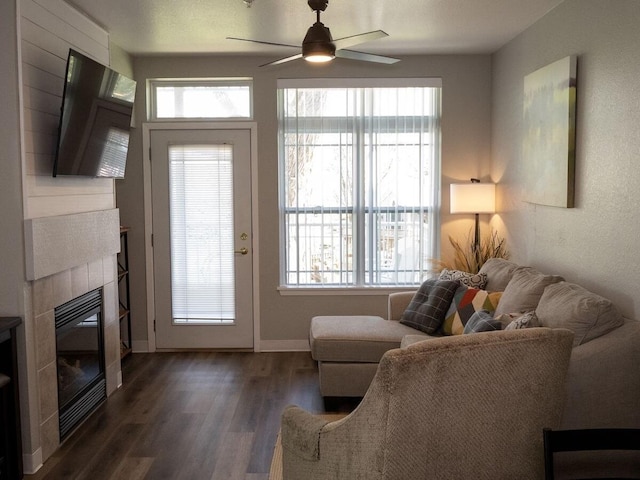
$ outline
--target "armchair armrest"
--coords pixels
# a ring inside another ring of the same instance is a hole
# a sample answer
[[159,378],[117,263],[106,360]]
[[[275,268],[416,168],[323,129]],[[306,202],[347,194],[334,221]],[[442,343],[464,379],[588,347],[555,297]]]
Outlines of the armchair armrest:
[[406,291],[402,292],[397,292],[389,294],[388,301],[388,320],[394,320],[399,321],[408,305],[415,294],[415,291]]
[[282,414],[281,437],[283,448],[295,453],[298,456],[306,460],[318,460],[319,456],[319,445],[320,433],[323,428],[329,421],[308,412],[296,406],[287,406]]

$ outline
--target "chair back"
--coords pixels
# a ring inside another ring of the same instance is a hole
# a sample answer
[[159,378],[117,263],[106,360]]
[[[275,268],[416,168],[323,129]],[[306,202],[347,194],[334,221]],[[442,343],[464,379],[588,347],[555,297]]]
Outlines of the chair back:
[[380,363],[378,377],[386,380],[389,397],[384,466],[384,479],[435,478],[540,479],[544,473],[543,443],[540,433],[543,428],[559,429],[565,397],[565,381],[570,357],[573,334],[567,330],[535,329],[481,333],[423,341],[403,349],[387,352]]

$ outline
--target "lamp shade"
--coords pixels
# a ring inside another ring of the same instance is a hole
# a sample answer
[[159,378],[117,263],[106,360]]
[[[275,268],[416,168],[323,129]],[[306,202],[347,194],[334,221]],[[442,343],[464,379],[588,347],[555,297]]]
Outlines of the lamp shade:
[[495,213],[495,184],[489,183],[471,183],[467,184],[450,184],[450,213],[454,214],[471,213]]

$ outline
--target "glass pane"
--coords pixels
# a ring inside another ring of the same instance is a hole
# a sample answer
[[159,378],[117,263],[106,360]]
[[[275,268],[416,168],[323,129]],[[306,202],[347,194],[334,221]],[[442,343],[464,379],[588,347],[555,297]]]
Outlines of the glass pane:
[[302,285],[346,285],[352,282],[352,217],[351,213],[291,213],[286,220],[287,227],[288,277],[288,283]]
[[235,287],[233,228],[233,170],[231,145],[173,145],[169,147],[171,254],[172,308],[173,322],[177,324],[194,323],[233,323],[235,318]]
[[159,84],[154,84],[153,88],[155,95],[155,118],[161,119],[180,118],[251,118],[251,85],[217,85],[213,83],[208,85],[176,84],[165,85]]

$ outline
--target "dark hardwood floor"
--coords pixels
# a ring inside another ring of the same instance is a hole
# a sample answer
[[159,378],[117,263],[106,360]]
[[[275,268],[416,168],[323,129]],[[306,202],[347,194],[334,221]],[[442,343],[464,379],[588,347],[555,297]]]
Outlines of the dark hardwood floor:
[[[308,352],[282,353],[246,353],[195,352],[175,353],[135,354],[123,362],[123,385],[88,419],[78,428],[36,474],[24,476],[28,480],[88,479],[95,480],[174,479],[267,480],[274,445],[280,425],[280,415],[286,405],[295,404],[315,413],[325,412],[325,405],[319,392],[317,367]],[[330,411],[349,412],[358,404],[352,398],[330,403]]]

